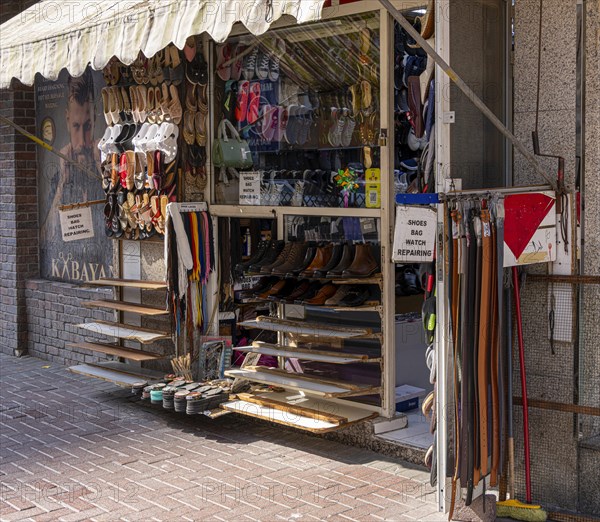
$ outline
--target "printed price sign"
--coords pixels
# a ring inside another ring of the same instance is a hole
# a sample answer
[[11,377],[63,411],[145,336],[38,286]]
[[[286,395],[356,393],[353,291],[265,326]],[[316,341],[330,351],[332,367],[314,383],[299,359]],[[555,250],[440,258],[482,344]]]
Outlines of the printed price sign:
[[259,172],[251,171],[249,172],[240,172],[239,187],[239,205],[260,205],[260,186],[261,176]]
[[397,206],[392,260],[397,263],[406,263],[429,262],[433,261],[435,245],[437,214],[434,209],[428,208],[404,206]]
[[63,242],[69,242],[94,237],[94,234],[91,209],[90,207],[81,207],[83,208],[65,211],[59,211],[60,215],[60,220]]

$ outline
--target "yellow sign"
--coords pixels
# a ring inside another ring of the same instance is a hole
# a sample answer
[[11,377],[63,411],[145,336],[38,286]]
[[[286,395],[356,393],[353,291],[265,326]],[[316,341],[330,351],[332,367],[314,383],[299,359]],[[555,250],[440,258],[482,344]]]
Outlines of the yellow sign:
[[381,178],[380,169],[376,168],[371,168],[366,170],[365,175],[365,188],[366,208],[380,208],[381,204]]

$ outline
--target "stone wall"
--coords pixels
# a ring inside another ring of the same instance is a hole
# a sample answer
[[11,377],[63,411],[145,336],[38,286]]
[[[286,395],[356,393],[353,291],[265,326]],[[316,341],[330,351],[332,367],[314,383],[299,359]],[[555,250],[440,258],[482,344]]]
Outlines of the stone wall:
[[[600,360],[597,348],[600,338],[598,285],[585,287],[583,295],[581,342],[557,342],[552,354],[548,332],[548,283],[528,282],[522,291],[527,378],[530,398],[572,404],[579,388],[579,404],[600,407],[600,386],[598,379]],[[543,11],[540,110],[539,121],[540,148],[543,152],[566,157],[566,182],[573,187],[577,172],[577,4],[577,0],[543,0]],[[561,412],[529,408],[533,494],[534,500],[549,505],[586,512],[600,512],[597,502],[597,481],[590,481],[583,469],[578,437],[580,431],[584,439],[600,434],[598,419]],[[600,169],[598,118],[600,88],[598,64],[598,0],[586,0],[587,18],[585,41],[581,44],[587,53],[585,116],[584,208],[584,274],[599,274],[600,234],[600,190],[597,180]],[[537,83],[539,0],[517,0],[515,12],[514,101],[514,132],[532,150],[531,133],[534,129]],[[515,427],[518,498],[524,498],[523,436],[521,406],[515,409]],[[519,153],[515,152],[514,171],[516,185],[538,184],[542,182]],[[586,447],[586,469],[600,469],[600,450]],[[550,174],[556,175],[557,160],[540,158],[540,162]],[[515,372],[513,379],[515,394],[520,395],[520,376]],[[546,272],[547,267],[537,267],[531,270]],[[575,357],[579,348],[580,364]]]

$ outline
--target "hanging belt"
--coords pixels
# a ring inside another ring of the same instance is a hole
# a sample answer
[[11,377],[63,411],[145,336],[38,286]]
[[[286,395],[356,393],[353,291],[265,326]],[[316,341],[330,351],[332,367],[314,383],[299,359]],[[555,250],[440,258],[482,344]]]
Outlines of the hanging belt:
[[462,355],[463,359],[462,363],[463,367],[462,378],[465,384],[463,396],[461,400],[464,434],[461,438],[461,446],[465,450],[460,452],[465,465],[465,478],[463,482],[461,463],[461,486],[468,488],[465,505],[470,505],[472,501],[474,472],[474,432],[475,428],[474,417],[475,410],[474,408],[475,392],[473,364],[475,340],[472,321],[475,316],[475,306],[477,279],[477,242],[471,209],[469,209],[468,256],[468,265],[465,277],[468,283],[467,300],[465,306],[467,312],[464,317],[464,326],[465,350]]
[[499,407],[498,372],[499,362],[498,315],[499,311],[498,306],[497,265],[497,236],[496,227],[492,220],[491,225],[492,255],[491,320],[490,358],[489,366],[491,405],[491,442],[489,455],[491,455],[490,470],[490,486],[496,486],[498,482],[498,457],[500,444],[499,421]]
[[454,380],[453,384],[454,392],[454,472],[452,478],[451,500],[448,521],[452,520],[455,507],[457,486],[460,469],[460,452],[461,448],[460,431],[460,385],[459,368],[460,360],[459,355],[462,332],[459,328],[459,312],[464,283],[463,277],[464,273],[461,265],[464,255],[463,251],[465,240],[461,212],[457,208],[450,213],[452,221],[452,237],[449,242],[452,246],[452,293],[451,308],[453,328],[453,374]]
[[481,264],[480,303],[477,370],[478,378],[478,390],[480,471],[481,476],[486,476],[488,472],[488,401],[489,367],[488,356],[490,348],[490,340],[492,333],[492,325],[491,300],[493,295],[492,290],[493,256],[492,235],[489,209],[481,209],[481,235],[482,255]]
[[474,388],[472,406],[474,410],[473,431],[473,448],[474,454],[473,467],[473,488],[478,485],[480,477],[480,463],[481,457],[480,453],[479,398],[479,386],[478,363],[479,356],[478,345],[478,341],[480,318],[480,304],[481,284],[482,262],[482,228],[481,221],[478,210],[473,210],[473,222],[475,234],[477,239],[475,289],[473,301],[473,330],[472,337],[473,341],[472,352],[473,363],[472,370],[472,376]]
[[[504,240],[504,207],[503,200],[494,201],[495,226],[493,230],[495,234],[495,259],[496,311],[496,331],[494,336],[495,346],[495,360],[497,364],[496,372],[491,374],[496,376],[497,406],[497,415],[496,424],[494,428],[496,443],[493,449],[492,460],[492,473],[497,475],[501,474],[500,466],[502,465],[504,452],[503,448],[504,444],[503,430],[504,416],[504,359],[502,347],[503,343],[503,275],[504,271],[503,264]],[[489,482],[493,487],[497,484]]]

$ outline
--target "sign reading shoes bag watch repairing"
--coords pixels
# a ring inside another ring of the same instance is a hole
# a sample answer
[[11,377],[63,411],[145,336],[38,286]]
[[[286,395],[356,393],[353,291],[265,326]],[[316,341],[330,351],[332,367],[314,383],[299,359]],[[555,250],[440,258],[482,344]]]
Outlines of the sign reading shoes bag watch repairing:
[[434,209],[428,208],[405,206],[397,206],[392,259],[396,263],[433,262],[435,246],[437,214]]
[[94,233],[91,209],[89,206],[77,209],[60,211],[60,221],[63,241],[67,242],[94,237]]
[[240,172],[239,187],[239,205],[260,205],[260,196],[261,176],[260,172],[250,171],[248,172]]

